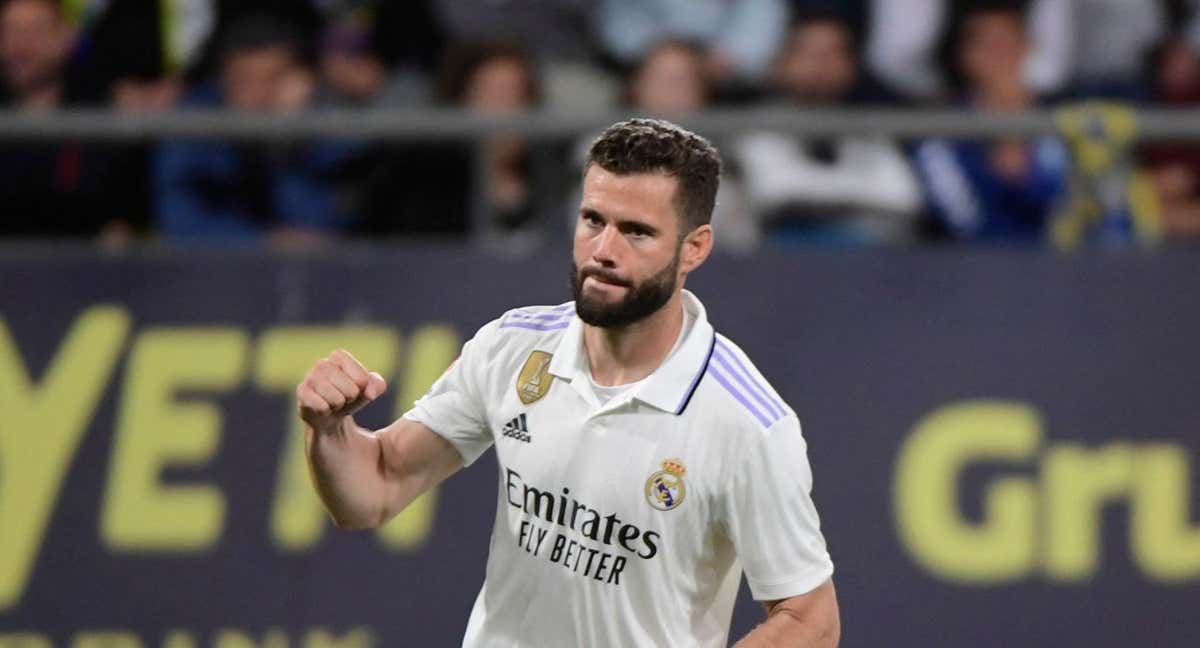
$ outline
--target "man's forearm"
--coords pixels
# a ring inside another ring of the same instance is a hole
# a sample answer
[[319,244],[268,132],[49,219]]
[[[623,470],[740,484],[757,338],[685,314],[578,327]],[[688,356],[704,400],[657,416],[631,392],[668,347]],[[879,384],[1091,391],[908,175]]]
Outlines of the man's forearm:
[[838,631],[836,625],[820,627],[816,624],[796,618],[786,610],[771,614],[766,620],[736,644],[736,648],[832,648],[838,645]]
[[737,644],[737,648],[836,648],[840,639],[840,616],[833,584],[830,580],[807,594],[763,604],[768,614],[768,618]]
[[305,433],[305,445],[310,471],[316,491],[335,522],[340,528],[357,529],[378,526],[385,519],[380,463],[382,458],[379,440],[369,431],[358,426],[351,417],[345,417],[338,431],[317,433],[310,426]]

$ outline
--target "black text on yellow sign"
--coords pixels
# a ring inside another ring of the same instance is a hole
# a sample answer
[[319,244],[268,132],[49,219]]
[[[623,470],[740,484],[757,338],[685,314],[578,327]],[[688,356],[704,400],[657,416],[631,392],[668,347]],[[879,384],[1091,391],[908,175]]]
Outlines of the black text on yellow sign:
[[[893,503],[899,539],[917,564],[941,579],[967,584],[996,584],[1039,576],[1051,582],[1082,582],[1098,574],[1103,560],[1101,512],[1107,506],[1122,502],[1128,511],[1129,546],[1134,564],[1149,581],[1174,585],[1200,578],[1200,527],[1193,525],[1192,486],[1188,448],[1168,442],[1113,442],[1094,447],[1072,442],[1046,443],[1039,413],[1026,403],[1001,401],[968,401],[945,406],[919,421],[899,452],[894,478]],[[1035,469],[1032,476],[1013,474],[992,480],[983,494],[984,519],[979,524],[964,519],[959,503],[960,477],[968,467],[985,463],[1017,471]]]
[[[98,404],[122,359],[125,363],[124,381],[118,392],[112,451],[102,502],[98,539],[109,552],[203,552],[215,546],[226,524],[226,494],[212,484],[164,485],[159,476],[166,467],[198,467],[212,460],[231,422],[224,421],[220,407],[204,398],[251,387],[267,393],[291,394],[310,365],[339,346],[348,349],[367,366],[389,378],[397,415],[411,405],[457,356],[460,339],[451,327],[433,324],[413,329],[402,350],[400,333],[384,326],[276,326],[254,337],[243,328],[226,326],[149,327],[133,332],[129,312],[118,306],[95,306],[78,315],[39,380],[34,381],[1,317],[0,322],[0,612],[17,605],[25,589],[60,491]],[[276,465],[277,481],[269,524],[271,539],[282,551],[297,552],[312,548],[330,526],[308,480],[299,421],[290,398],[286,416],[293,426]],[[430,533],[437,493],[431,491],[376,533],[383,546],[396,550],[416,549]],[[176,395],[186,390],[186,401]]]

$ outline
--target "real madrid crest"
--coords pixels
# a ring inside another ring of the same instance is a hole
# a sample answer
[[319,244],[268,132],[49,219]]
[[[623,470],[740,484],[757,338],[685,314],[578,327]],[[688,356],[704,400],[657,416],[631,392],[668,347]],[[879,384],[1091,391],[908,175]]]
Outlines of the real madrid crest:
[[516,393],[523,404],[528,405],[542,398],[549,390],[554,377],[548,372],[552,354],[541,351],[533,351],[518,374],[516,385]]
[[663,469],[651,475],[645,485],[645,495],[648,502],[655,509],[665,511],[678,507],[685,497],[686,490],[683,478],[686,472],[684,464],[679,459],[669,459],[662,462]]

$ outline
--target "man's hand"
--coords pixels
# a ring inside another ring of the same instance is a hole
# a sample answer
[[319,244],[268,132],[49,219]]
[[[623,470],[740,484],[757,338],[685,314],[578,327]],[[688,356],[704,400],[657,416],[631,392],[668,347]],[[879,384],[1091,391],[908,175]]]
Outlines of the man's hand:
[[375,372],[370,372],[346,350],[338,349],[329,356],[318,361],[297,388],[299,414],[306,424],[319,434],[336,434],[341,431],[343,422],[350,416],[386,392],[387,386],[382,376]]

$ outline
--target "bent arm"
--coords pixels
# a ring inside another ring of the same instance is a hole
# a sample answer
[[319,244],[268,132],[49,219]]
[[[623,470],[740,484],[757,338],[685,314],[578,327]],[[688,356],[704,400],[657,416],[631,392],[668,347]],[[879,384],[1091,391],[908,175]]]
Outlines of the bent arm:
[[305,432],[305,448],[314,485],[322,501],[339,528],[351,529],[374,528],[382,525],[424,492],[443,481],[462,467],[461,457],[451,444],[421,423],[401,418],[387,427],[374,432],[358,426],[351,416],[346,416],[335,433],[317,433],[309,426]]
[[840,639],[840,621],[835,589],[831,579],[809,593],[781,600],[762,603],[768,614],[767,619],[737,644],[735,648],[817,648],[836,647]]

